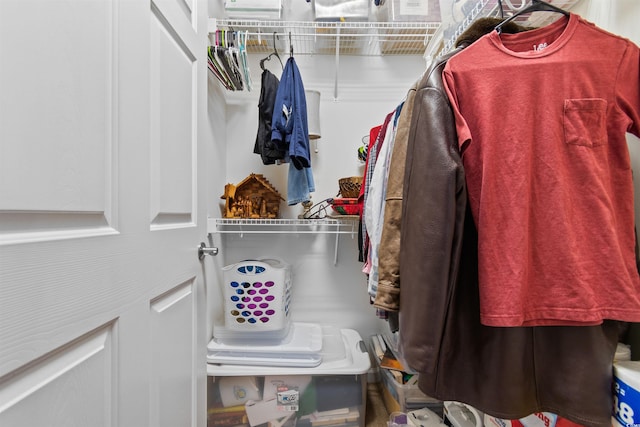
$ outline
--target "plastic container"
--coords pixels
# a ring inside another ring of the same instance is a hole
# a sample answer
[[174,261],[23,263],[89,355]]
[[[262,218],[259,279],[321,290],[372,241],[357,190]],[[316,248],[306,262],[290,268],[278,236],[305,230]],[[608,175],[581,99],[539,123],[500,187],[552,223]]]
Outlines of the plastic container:
[[625,427],[632,426],[636,426],[640,424],[640,361],[623,361],[614,363],[614,416],[612,422],[613,426],[621,426]]
[[[270,366],[287,366],[314,367],[319,365],[322,361],[322,349],[327,346],[326,342],[323,346],[323,332],[320,325],[308,323],[298,323],[294,322],[283,340],[279,342],[273,342],[261,340],[228,342],[214,338],[207,345],[207,361],[211,363],[224,364]],[[328,340],[325,336],[324,341]]]
[[316,367],[272,367],[264,366],[212,364],[207,364],[208,427],[220,427],[246,425],[253,427],[266,423],[274,427],[290,425],[313,427],[340,425],[356,425],[364,427],[366,404],[367,374],[370,367],[370,357],[357,331],[347,329],[323,328],[323,338],[322,363]]
[[282,0],[225,0],[224,4],[226,13],[229,18],[246,19],[262,19],[279,20],[282,16]]
[[315,19],[319,21],[367,21],[369,18],[369,12],[370,0],[312,0]]
[[464,403],[451,401],[444,401],[444,413],[446,418],[453,427],[483,427],[484,423],[484,414],[473,407]]
[[423,408],[407,413],[407,417],[408,425],[418,427],[444,427],[448,426],[445,424],[442,416],[427,408]]
[[263,259],[259,260],[249,260],[223,267],[224,291],[225,329],[237,333],[247,332],[252,333],[270,331],[284,331],[290,326],[291,274],[289,265],[280,260],[274,259]]

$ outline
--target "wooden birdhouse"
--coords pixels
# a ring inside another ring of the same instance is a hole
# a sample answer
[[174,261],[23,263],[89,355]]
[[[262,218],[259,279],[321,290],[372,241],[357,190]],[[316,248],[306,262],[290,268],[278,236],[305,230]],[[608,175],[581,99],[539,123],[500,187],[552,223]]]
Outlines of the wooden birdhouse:
[[271,183],[261,174],[256,174],[252,173],[237,185],[229,184],[225,184],[224,194],[220,197],[225,200],[224,218],[244,218],[255,219],[278,218],[279,214],[280,202],[284,199]]

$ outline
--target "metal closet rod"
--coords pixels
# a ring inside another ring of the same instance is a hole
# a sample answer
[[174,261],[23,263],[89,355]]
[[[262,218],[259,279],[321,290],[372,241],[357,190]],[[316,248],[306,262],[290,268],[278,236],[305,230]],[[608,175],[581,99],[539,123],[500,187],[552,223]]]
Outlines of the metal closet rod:
[[[209,28],[218,29],[223,29],[237,30],[266,28],[270,29],[279,28],[283,29],[285,33],[297,29],[333,29],[337,28],[346,29],[401,29],[405,30],[410,29],[436,29],[440,26],[440,22],[425,22],[421,21],[411,22],[360,22],[316,21],[281,21],[259,20],[223,19],[215,19],[211,18],[209,24]],[[264,30],[268,33],[270,31]]]
[[[425,33],[405,33],[399,34],[391,33],[387,34],[369,33],[297,33],[289,31],[290,32],[265,32],[237,31],[252,37],[261,37],[266,40],[269,40],[274,34],[278,37],[291,37],[296,40],[311,40],[318,37],[335,38],[338,36],[345,37],[361,37],[378,38],[387,36],[394,38],[400,38],[421,39],[425,37]],[[235,30],[229,29],[225,31],[233,31]]]

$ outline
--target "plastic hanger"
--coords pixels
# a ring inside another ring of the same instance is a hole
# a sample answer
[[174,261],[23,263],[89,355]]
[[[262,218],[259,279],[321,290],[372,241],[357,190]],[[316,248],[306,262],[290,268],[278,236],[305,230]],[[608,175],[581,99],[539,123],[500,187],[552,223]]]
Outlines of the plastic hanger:
[[567,11],[544,1],[540,0],[532,0],[531,5],[519,11],[513,15],[499,23],[494,29],[501,35],[501,27],[509,22],[513,21],[514,19],[523,14],[528,13],[539,11],[545,11],[556,12],[561,13],[566,16],[569,16],[570,13]]
[[290,57],[293,57],[293,48],[292,41],[291,32],[288,33],[289,37],[290,53]]
[[246,49],[246,45],[248,36],[248,30],[243,34],[242,32],[238,33],[239,50],[239,54],[242,68],[243,75],[247,90],[251,91],[253,87],[253,83],[251,77],[249,69],[248,60]]
[[209,68],[223,85],[229,90],[234,90],[230,79],[222,64],[218,55],[218,51],[219,45],[213,46],[208,46],[208,62]]
[[266,57],[261,60],[260,61],[260,66],[263,71],[265,70],[264,66],[264,62],[271,59],[271,57],[275,55],[278,59],[281,65],[282,69],[284,68],[282,61],[278,53],[276,45],[276,34],[274,31],[273,36],[273,44],[274,52],[273,52]]

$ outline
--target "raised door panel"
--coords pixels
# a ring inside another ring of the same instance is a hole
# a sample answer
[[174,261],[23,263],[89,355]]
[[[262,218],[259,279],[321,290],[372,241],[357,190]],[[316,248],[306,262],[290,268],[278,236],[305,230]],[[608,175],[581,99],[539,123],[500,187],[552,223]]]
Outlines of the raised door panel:
[[[151,346],[153,379],[151,385],[151,424],[160,427],[186,426],[186,420],[192,419],[190,425],[194,424],[192,403],[196,388],[195,377],[195,366],[198,361],[196,343],[194,281],[190,280],[179,285],[150,302],[151,320]],[[176,396],[182,397],[177,401]]]
[[114,195],[117,179],[113,154],[117,144],[114,135],[113,107],[118,102],[114,81],[114,20],[115,6],[111,1],[89,2],[37,2],[38,13],[24,13],[30,2],[10,2],[0,4],[0,94],[0,225],[0,242],[50,239],[68,235],[112,233],[117,224]]
[[43,356],[9,376],[0,378],[0,426],[15,427],[50,426],[104,427],[112,426],[115,410],[113,405],[117,381],[113,348],[114,324],[111,323]]
[[156,4],[152,3],[150,46],[151,146],[151,190],[150,213],[152,229],[170,228],[194,222],[195,176],[197,174],[195,144],[197,137],[197,60],[196,48],[199,44],[193,42],[193,29],[178,6],[184,3],[180,0],[175,3],[166,1]]

